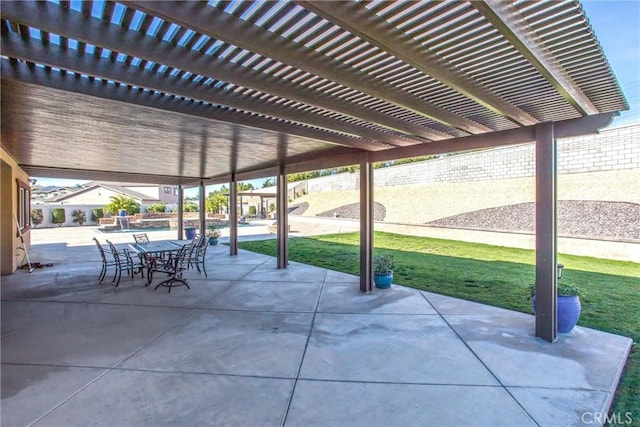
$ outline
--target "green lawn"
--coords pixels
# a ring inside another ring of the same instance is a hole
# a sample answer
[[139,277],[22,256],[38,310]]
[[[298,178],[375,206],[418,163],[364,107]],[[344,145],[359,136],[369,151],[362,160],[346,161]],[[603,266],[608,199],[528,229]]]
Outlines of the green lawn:
[[[535,251],[462,242],[375,232],[376,254],[392,254],[398,264],[394,276],[394,283],[505,308],[532,313],[527,286],[535,281]],[[640,264],[560,254],[559,261],[565,265],[563,280],[581,287],[587,294],[581,299],[583,308],[579,325],[630,337],[634,340],[634,350],[619,389],[614,410],[622,413],[631,412],[635,421],[640,423],[640,310]],[[350,233],[290,239],[289,244],[289,256],[291,260],[353,274],[359,274],[359,233]],[[276,240],[241,242],[239,248],[276,256]]]

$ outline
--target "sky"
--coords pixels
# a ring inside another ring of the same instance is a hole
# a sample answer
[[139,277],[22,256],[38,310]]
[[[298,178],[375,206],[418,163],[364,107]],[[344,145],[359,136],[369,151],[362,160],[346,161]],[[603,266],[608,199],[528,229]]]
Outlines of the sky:
[[[621,113],[619,117],[615,118],[611,126],[616,127],[640,122],[640,0],[581,0],[586,15],[598,39],[626,97],[630,110]],[[38,185],[74,186],[88,181],[69,180],[50,178],[38,178]],[[250,181],[256,188],[260,188],[265,179]],[[197,189],[186,190],[188,197],[197,194]],[[214,187],[207,187],[208,192]]]

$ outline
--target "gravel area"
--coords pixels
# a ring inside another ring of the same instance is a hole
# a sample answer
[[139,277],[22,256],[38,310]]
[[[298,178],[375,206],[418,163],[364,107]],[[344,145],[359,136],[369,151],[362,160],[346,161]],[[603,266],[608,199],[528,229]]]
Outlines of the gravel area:
[[302,215],[307,211],[309,207],[309,203],[308,202],[305,202],[295,205],[289,207],[288,211],[289,215]]
[[[640,204],[621,202],[588,201],[563,200],[558,202],[558,234],[565,236],[610,239],[623,239],[640,240]],[[512,205],[475,211],[440,219],[425,224],[459,228],[532,233],[535,229],[535,203],[522,203]]]
[[[324,217],[335,217],[336,213],[339,218],[352,219],[359,219],[360,215],[360,203],[353,203],[345,205],[333,209],[319,213],[315,216]],[[374,204],[374,221],[384,221],[386,214],[386,210],[385,206],[380,203],[376,202]]]

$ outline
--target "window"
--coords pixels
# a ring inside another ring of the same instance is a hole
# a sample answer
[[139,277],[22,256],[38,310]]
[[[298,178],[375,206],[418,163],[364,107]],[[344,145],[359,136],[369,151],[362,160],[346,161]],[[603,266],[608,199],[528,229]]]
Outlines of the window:
[[26,231],[30,226],[30,187],[26,184],[22,182],[17,180],[18,197],[17,202],[17,218],[19,227],[22,232]]
[[178,194],[178,188],[176,187],[174,187],[173,192],[174,196],[177,196]]
[[171,187],[166,187],[165,185],[164,190],[164,194],[171,194],[172,190]]

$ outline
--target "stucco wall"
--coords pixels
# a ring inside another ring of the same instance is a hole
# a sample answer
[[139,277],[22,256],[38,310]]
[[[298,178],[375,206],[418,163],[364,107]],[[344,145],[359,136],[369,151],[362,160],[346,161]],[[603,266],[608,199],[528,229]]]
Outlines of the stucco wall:
[[[60,226],[79,226],[80,224],[76,222],[73,222],[73,212],[77,210],[85,211],[86,221],[83,225],[96,225],[96,223],[91,220],[93,208],[103,208],[103,204],[66,204],[55,204],[48,205],[42,204],[32,204],[32,211],[35,209],[41,209],[43,214],[43,222],[33,228],[42,228]],[[52,210],[56,208],[61,208],[65,209],[65,222],[59,225],[52,222]]]
[[[111,196],[116,196],[121,194],[105,188],[96,188],[91,190],[74,194],[67,199],[63,204],[72,204],[76,205],[89,204],[94,204],[98,205],[103,206],[109,202]],[[31,207],[38,207],[39,205],[34,205]]]
[[[17,249],[23,246],[18,235],[14,217],[17,213],[17,202],[18,192],[16,179],[29,185],[29,176],[19,167],[15,161],[5,150],[0,147],[0,174],[1,178],[0,185],[0,260],[0,264],[1,274],[9,274],[14,272],[18,267],[24,256],[23,249]],[[23,235],[24,240],[27,251],[30,246],[30,233],[27,229]]]

